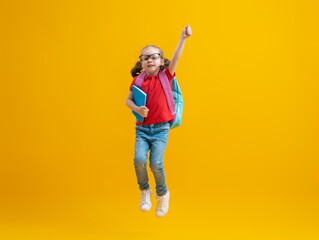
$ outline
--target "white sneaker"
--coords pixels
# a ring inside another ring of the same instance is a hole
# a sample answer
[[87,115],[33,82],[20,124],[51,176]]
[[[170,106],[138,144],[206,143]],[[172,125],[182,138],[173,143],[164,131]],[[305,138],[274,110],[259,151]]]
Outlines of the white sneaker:
[[167,193],[164,195],[160,197],[161,196],[156,195],[157,202],[156,215],[158,217],[163,217],[167,214],[169,207],[169,200],[170,194],[168,190]]
[[146,190],[141,190],[141,196],[140,205],[140,209],[142,212],[146,212],[150,210],[152,205],[150,199],[150,198],[152,195],[152,191],[150,188]]

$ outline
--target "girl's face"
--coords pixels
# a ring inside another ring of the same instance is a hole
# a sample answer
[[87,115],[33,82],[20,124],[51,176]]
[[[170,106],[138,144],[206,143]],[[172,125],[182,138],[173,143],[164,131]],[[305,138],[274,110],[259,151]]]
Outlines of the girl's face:
[[159,71],[161,65],[164,65],[164,60],[160,55],[160,53],[158,49],[157,48],[149,47],[143,51],[140,57],[141,63],[144,70],[145,68],[147,75],[152,76],[156,75]]

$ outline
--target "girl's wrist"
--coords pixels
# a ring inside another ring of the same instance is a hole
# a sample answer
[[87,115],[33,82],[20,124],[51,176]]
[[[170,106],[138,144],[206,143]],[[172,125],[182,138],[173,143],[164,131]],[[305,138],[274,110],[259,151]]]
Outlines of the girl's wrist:
[[181,42],[185,42],[187,38],[185,38],[181,36],[180,41]]

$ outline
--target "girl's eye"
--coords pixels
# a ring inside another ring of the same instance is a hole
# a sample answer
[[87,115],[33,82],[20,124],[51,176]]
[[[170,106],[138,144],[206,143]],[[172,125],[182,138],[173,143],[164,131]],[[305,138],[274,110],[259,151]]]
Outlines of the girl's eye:
[[155,60],[159,58],[159,55],[157,54],[152,54],[151,56],[152,60]]
[[158,53],[153,53],[155,54],[145,55],[141,55],[140,58],[141,61],[146,61],[151,58],[152,60],[156,60],[160,58],[160,54]]

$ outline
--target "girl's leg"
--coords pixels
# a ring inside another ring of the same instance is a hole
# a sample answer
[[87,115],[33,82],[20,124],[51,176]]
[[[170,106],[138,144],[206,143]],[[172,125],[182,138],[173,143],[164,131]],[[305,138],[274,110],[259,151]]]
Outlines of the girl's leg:
[[150,147],[148,139],[146,134],[142,131],[140,127],[136,127],[136,135],[135,148],[135,152],[134,163],[137,180],[139,187],[140,190],[144,190],[149,189],[148,178],[146,166],[147,166],[147,154],[148,152]]
[[163,165],[165,149],[166,149],[168,136],[169,132],[169,123],[168,123],[156,130],[154,130],[154,134],[151,135],[151,140],[150,161],[150,167],[153,173],[155,179],[156,185],[156,192],[158,196],[162,196],[166,194],[167,192],[166,182],[165,178],[165,174]]

